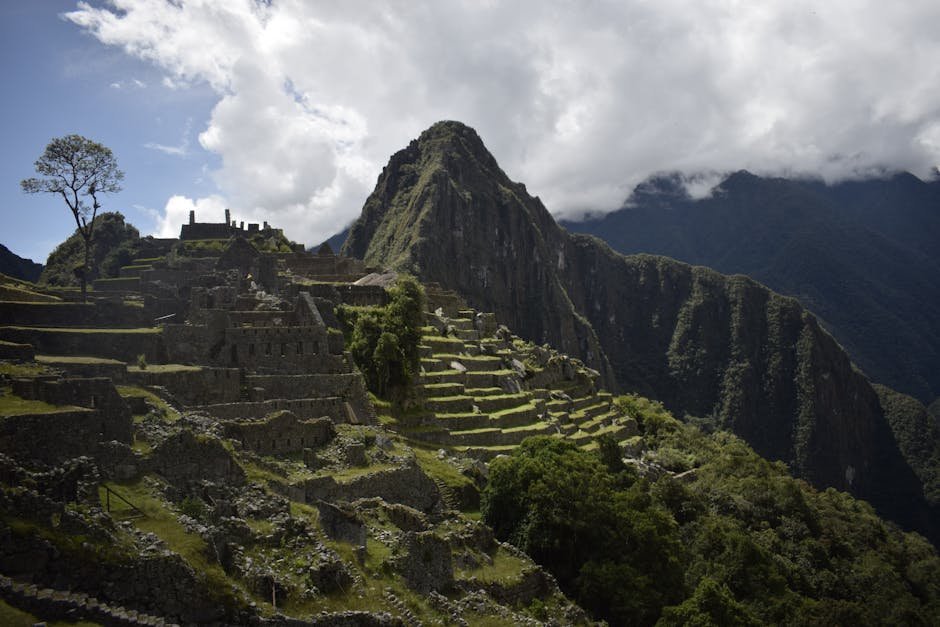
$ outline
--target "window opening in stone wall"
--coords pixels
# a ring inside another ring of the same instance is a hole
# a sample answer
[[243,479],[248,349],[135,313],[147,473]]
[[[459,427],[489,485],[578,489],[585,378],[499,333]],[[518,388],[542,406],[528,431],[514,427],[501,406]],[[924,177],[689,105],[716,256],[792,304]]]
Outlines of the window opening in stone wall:
[[303,342],[297,342],[296,349],[296,354],[301,355],[303,354]]
[[231,348],[231,362],[234,364],[238,362],[238,356],[237,345],[232,345]]
[[248,355],[250,356],[254,356],[255,354],[255,345],[251,342],[248,347]]
[[280,354],[281,356],[285,356],[286,354],[286,343],[281,343]]
[[271,348],[272,350],[271,344],[269,341],[266,345],[265,352],[266,355],[271,355]]

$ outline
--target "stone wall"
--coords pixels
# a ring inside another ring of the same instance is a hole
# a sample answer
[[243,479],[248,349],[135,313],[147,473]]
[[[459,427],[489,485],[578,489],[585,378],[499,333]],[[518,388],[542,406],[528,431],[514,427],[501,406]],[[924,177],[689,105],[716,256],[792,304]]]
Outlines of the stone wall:
[[0,359],[8,360],[27,361],[33,361],[35,352],[31,344],[25,343],[19,343],[0,341]]
[[186,405],[205,405],[236,402],[240,399],[241,391],[239,372],[237,368],[224,368],[204,367],[197,370],[188,369],[179,371],[162,372],[158,370],[144,369],[145,370],[133,369],[127,372],[126,379],[135,385],[150,386],[159,386],[167,389],[177,400]]
[[54,405],[71,405],[79,409],[45,413],[37,413],[7,416],[0,420],[0,451],[15,459],[57,463],[64,459],[85,455],[95,455],[101,442],[117,441],[128,445],[132,440],[132,415],[108,378],[92,379],[17,379],[13,381],[13,394],[25,399],[38,400]]
[[305,448],[319,446],[333,439],[336,433],[331,419],[327,417],[308,419],[301,419],[291,411],[283,410],[272,414],[261,420],[240,422],[228,422],[224,426],[226,436],[240,441],[244,447],[261,454],[286,454],[300,452]]
[[331,502],[344,501],[349,502],[364,498],[379,497],[389,503],[399,503],[424,512],[431,512],[440,502],[439,489],[429,477],[415,463],[403,467],[381,470],[353,478],[347,482],[339,483],[331,476],[320,477],[306,481],[303,485],[305,500],[313,505],[320,500]]
[[354,414],[349,421],[364,424],[373,424],[377,421],[374,409],[369,399],[361,374],[356,372],[341,374],[275,375],[250,375],[246,377],[246,383],[249,388],[263,388],[265,397],[257,400],[276,398],[311,398],[341,396],[350,406]]
[[133,328],[149,325],[142,308],[130,306],[106,300],[100,300],[95,303],[69,303],[65,302],[41,303],[6,302],[0,308],[0,325],[48,327],[104,327],[115,328],[126,327]]
[[177,435],[167,438],[154,449],[148,461],[149,470],[159,474],[175,485],[184,487],[187,483],[207,480],[229,485],[239,486],[245,484],[245,474],[229,452],[217,438],[198,437],[189,431],[182,431]]
[[153,332],[93,331],[15,327],[0,327],[0,340],[17,343],[25,343],[33,345],[37,353],[55,355],[89,356],[109,358],[125,361],[136,361],[138,355],[143,354],[150,363],[165,363],[167,356],[160,330]]
[[301,418],[314,418],[324,416],[329,417],[334,423],[339,424],[350,422],[348,404],[342,397],[336,396],[300,399],[273,399],[265,401],[249,402],[241,402],[209,405],[199,408],[220,420],[245,420],[260,419],[278,410],[288,410]]

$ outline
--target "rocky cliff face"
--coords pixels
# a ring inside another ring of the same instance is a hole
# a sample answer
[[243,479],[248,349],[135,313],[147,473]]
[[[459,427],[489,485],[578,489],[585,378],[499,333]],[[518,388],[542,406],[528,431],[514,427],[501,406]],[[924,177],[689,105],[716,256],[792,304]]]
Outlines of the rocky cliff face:
[[867,499],[892,518],[926,531],[929,526],[921,485],[900,454],[870,383],[854,369],[842,349],[795,300],[780,296],[744,276],[728,276],[661,257],[619,255],[594,237],[570,234],[558,226],[538,198],[529,197],[524,185],[510,181],[472,129],[455,122],[440,122],[391,158],[342,250],[371,264],[391,266],[460,292],[476,308],[494,311],[498,318],[535,342],[549,342],[599,370],[611,389],[636,391],[660,399],[676,412],[711,418],[745,438],[763,456],[788,462],[796,473],[819,486],[835,486]]

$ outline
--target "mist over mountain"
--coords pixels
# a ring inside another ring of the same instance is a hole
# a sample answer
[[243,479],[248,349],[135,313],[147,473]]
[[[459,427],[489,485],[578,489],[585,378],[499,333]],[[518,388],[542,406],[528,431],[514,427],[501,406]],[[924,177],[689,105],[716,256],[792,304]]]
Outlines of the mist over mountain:
[[728,176],[709,197],[696,200],[688,196],[678,175],[664,175],[639,184],[620,211],[578,222],[562,222],[568,230],[598,235],[619,252],[660,254],[727,273],[745,273],[778,292],[794,296],[820,319],[864,372],[874,380],[928,403],[940,395],[940,280],[940,181],[923,181],[906,172],[886,178],[828,184],[817,181],[759,177],[743,171]]
[[933,535],[921,482],[901,455],[871,383],[854,368],[842,348],[796,300],[776,294],[745,276],[729,276],[662,257],[618,254],[592,236],[568,233],[559,227],[538,198],[530,197],[524,185],[509,181],[474,130],[457,122],[440,122],[391,157],[342,250],[373,265],[390,266],[459,292],[476,308],[491,311],[530,340],[549,343],[577,356],[601,372],[605,385],[658,398],[675,411],[697,416],[743,436],[762,456],[787,462],[793,471],[818,486],[835,486],[867,499],[888,516]]

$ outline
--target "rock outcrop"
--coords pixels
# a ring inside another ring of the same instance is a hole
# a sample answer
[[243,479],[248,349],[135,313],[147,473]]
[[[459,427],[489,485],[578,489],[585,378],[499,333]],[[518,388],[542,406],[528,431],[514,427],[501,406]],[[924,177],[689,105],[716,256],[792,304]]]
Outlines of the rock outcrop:
[[474,130],[456,122],[439,122],[390,159],[342,250],[370,264],[402,270],[460,293],[472,307],[492,312],[529,340],[549,343],[578,357],[601,373],[601,381],[612,389],[637,392],[663,400],[672,410],[711,419],[745,438],[762,456],[787,462],[795,472],[820,487],[834,486],[869,500],[887,516],[935,536],[919,481],[900,454],[870,382],[854,368],[843,350],[795,300],[783,297],[744,276],[727,276],[658,256],[621,256],[592,236],[572,235],[557,225],[541,201],[505,175]]

